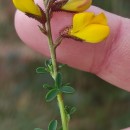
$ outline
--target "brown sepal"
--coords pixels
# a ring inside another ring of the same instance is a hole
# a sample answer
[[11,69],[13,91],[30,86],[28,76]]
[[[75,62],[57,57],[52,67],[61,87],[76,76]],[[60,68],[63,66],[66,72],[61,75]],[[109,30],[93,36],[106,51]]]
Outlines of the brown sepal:
[[53,4],[51,6],[52,11],[61,11],[62,9],[61,10],[62,6],[63,6],[69,1],[67,0],[59,0],[61,1],[57,1],[53,2]]
[[66,27],[60,31],[60,36],[64,37],[65,38],[69,38],[73,39],[77,41],[83,42],[83,40],[72,35],[69,34],[71,33],[69,33],[72,27],[73,26],[69,26],[67,27]]
[[45,25],[46,21],[46,17],[45,13],[39,5],[37,5],[39,8],[42,14],[41,18],[40,16],[29,13],[24,12],[26,13],[25,14],[29,17],[34,19],[38,21],[43,25]]
[[50,10],[53,5],[55,2],[56,1],[58,0],[48,0],[46,9],[49,10]]
[[45,26],[42,27],[38,25],[38,26],[40,30],[43,34],[47,35],[47,32]]
[[51,6],[52,11],[59,12],[59,11],[62,12],[62,11],[70,13],[78,13],[75,11],[71,11],[62,9],[62,5],[63,7],[68,1],[69,0],[64,0],[58,1],[54,0],[56,1],[54,2],[53,3]]

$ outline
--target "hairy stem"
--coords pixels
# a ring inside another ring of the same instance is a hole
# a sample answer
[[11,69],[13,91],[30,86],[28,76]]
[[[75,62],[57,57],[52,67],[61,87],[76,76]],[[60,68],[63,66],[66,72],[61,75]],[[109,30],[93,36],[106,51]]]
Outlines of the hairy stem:
[[[46,11],[46,15],[47,23],[46,22],[47,28],[48,33],[47,31],[48,41],[48,43],[50,51],[51,58],[53,67],[53,73],[52,75],[55,81],[57,75],[58,69],[57,69],[56,54],[56,49],[55,45],[53,41],[51,29],[50,20],[50,13],[47,9]],[[68,127],[67,118],[64,105],[63,98],[61,93],[60,92],[57,96],[58,103],[60,111],[62,126],[63,130],[68,130]]]
[[53,67],[53,77],[55,80],[57,73],[57,68],[56,55],[56,51],[54,47],[54,43],[53,42],[51,29],[50,20],[49,12],[47,10],[46,15],[47,21],[48,35],[48,43],[50,51],[51,58]]

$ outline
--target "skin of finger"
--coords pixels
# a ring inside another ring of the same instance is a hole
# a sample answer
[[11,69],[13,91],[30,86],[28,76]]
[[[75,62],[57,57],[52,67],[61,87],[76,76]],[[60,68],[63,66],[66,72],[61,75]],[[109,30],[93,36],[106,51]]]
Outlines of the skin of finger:
[[[108,38],[102,42],[97,44],[90,44],[73,40],[74,39],[64,39],[62,43],[58,48],[57,51],[57,58],[59,62],[67,64],[72,67],[93,73],[97,75],[103,79],[119,87],[128,91],[130,91],[129,82],[130,84],[130,46],[129,42],[130,38],[130,26],[130,22],[129,20],[104,11],[96,7],[92,7],[87,11],[92,11],[96,13],[97,14],[103,12],[106,14],[111,31],[111,32]],[[49,57],[49,50],[47,44],[47,39],[39,30],[37,26],[37,25],[41,25],[36,21],[34,20],[29,18],[22,13],[18,11],[17,12],[15,16],[15,24],[16,30],[19,36],[23,41],[25,43],[30,47],[39,52]],[[53,39],[55,40],[59,34],[59,30],[60,31],[65,27],[72,24],[72,18],[73,14],[62,12],[57,12],[59,13],[54,13],[51,22],[53,35]]]
[[123,129],[121,130],[130,130],[130,126],[129,128]]

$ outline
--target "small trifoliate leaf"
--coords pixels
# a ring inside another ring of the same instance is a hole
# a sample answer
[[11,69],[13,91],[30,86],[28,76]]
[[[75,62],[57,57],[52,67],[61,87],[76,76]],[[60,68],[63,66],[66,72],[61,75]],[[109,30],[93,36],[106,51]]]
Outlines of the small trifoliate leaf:
[[58,124],[57,120],[53,120],[49,123],[48,130],[56,130],[57,128],[57,124]]
[[46,60],[45,63],[46,68],[48,72],[52,73],[53,72],[53,68],[51,58],[50,60]]
[[60,89],[61,92],[70,94],[75,92],[75,89],[69,86],[64,86],[61,88]]
[[69,114],[72,115],[75,111],[76,113],[76,107],[72,107]]
[[56,82],[55,80],[56,84],[56,85],[58,88],[61,87],[62,83],[62,75],[59,71],[56,77]]
[[69,120],[71,115],[76,111],[76,107],[66,106],[65,105],[65,109],[67,113],[68,120]]
[[45,61],[45,66],[47,67],[52,65],[52,63],[51,59]]
[[36,73],[47,73],[46,69],[43,67],[39,67],[36,69]]
[[45,97],[47,102],[49,102],[53,100],[57,95],[59,92],[57,89],[53,89],[49,91],[46,95],[46,97]]

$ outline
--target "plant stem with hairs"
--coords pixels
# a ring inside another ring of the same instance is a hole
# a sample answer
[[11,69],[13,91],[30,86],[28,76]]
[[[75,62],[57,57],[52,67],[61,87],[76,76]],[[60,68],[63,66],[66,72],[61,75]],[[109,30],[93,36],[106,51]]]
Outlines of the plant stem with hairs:
[[[50,20],[50,13],[47,9],[45,10],[46,12],[46,24],[47,32],[48,42],[50,53],[52,64],[53,71],[52,76],[55,81],[56,79],[56,78],[58,71],[56,57],[56,48],[59,46],[56,46],[56,43],[55,45],[52,37],[52,34]],[[57,99],[60,111],[61,116],[62,128],[64,130],[68,130],[68,122],[66,113],[64,104],[63,97],[62,93],[58,93],[57,95]],[[46,5],[44,6],[46,7]]]

